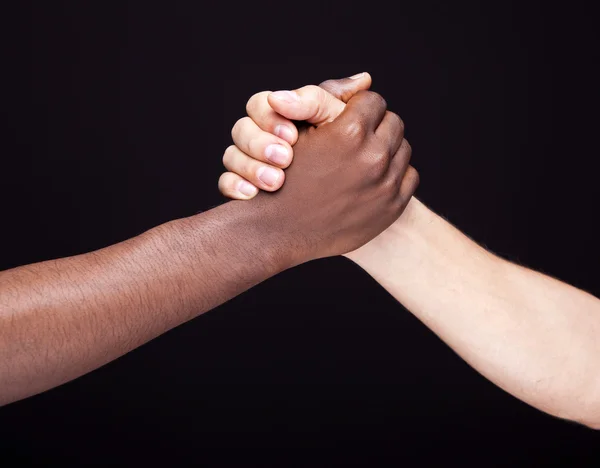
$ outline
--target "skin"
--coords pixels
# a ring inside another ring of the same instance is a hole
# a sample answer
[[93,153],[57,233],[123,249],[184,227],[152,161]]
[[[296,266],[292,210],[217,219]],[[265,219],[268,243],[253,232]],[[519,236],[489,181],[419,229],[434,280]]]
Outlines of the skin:
[[[600,300],[585,292],[547,276],[501,259],[482,248],[413,197],[402,216],[379,236],[346,256],[358,264],[477,371],[514,396],[549,414],[600,430]],[[227,197],[243,199],[252,198],[237,191],[242,181],[264,190],[277,190],[284,184],[283,176],[274,186],[265,187],[257,183],[253,164],[268,164],[261,142],[277,127],[294,125],[289,119],[311,121],[321,128],[330,125],[344,108],[344,103],[356,90],[370,87],[371,77],[364,73],[358,80],[343,79],[325,82],[320,87],[306,87],[296,90],[299,100],[282,100],[274,93],[258,93],[247,102],[248,117],[238,122],[232,134],[237,150],[225,165],[230,170],[219,179],[219,188]],[[286,164],[290,165],[294,156],[290,151]],[[293,134],[288,143],[294,145]]]
[[400,117],[386,111],[386,102],[376,93],[362,91],[351,99],[336,121],[325,127],[299,132],[295,148],[299,161],[289,170],[291,181],[275,194],[261,193],[248,202],[233,201],[198,215],[166,223],[130,240],[87,254],[29,265],[0,272],[0,404],[5,404],[43,391],[73,379],[104,364],[233,297],[256,284],[283,270],[313,259],[342,254],[356,249],[388,227],[398,218],[418,184],[416,172],[407,169],[410,152],[404,143]]

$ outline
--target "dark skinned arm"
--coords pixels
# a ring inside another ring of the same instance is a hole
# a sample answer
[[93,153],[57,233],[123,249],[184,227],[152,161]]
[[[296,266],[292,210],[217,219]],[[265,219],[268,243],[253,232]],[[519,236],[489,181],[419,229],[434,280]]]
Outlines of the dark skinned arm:
[[0,405],[28,396],[61,384],[107,363],[165,332],[220,304],[291,265],[291,258],[277,240],[262,228],[265,218],[248,207],[240,207],[239,202],[230,202],[200,215],[167,223],[127,241],[91,253],[20,267],[0,273]]
[[296,145],[297,162],[288,170],[294,179],[275,194],[261,194],[249,202],[230,202],[202,214],[164,224],[130,240],[87,254],[20,267],[0,273],[0,405],[47,390],[97,368],[171,329],[222,303],[282,270],[313,259],[343,254],[355,250],[391,225],[403,211],[418,183],[416,172],[407,170],[409,154],[405,150],[400,119],[386,111],[385,101],[375,93],[365,92],[354,97],[336,122],[322,128],[303,131]]

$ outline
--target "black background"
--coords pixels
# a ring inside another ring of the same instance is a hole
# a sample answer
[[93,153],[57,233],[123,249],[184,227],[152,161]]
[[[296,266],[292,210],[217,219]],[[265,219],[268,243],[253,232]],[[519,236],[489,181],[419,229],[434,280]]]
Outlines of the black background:
[[[223,150],[230,142],[230,127],[244,114],[245,102],[255,91],[287,89],[368,70],[391,108],[404,118],[421,182],[419,198],[492,251],[600,295],[598,213],[598,35],[591,5],[570,2],[552,7],[549,2],[457,4],[450,2],[327,2],[219,3],[166,2],[21,2],[18,11],[4,12],[3,105],[0,269],[81,253],[131,237],[163,222],[211,208],[223,201],[216,188]],[[352,262],[337,257],[310,263],[282,274],[97,371],[61,387],[0,409],[0,460],[54,464],[189,462],[211,466],[248,465],[308,466],[408,464],[476,459],[485,465],[594,465],[600,457],[599,433],[540,413],[495,387],[467,365]]]

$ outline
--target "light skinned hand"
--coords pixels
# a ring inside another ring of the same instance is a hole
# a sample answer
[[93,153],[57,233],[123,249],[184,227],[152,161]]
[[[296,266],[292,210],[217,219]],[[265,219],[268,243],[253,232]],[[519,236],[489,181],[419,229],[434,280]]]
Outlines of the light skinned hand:
[[308,122],[318,127],[334,120],[343,110],[347,101],[359,91],[369,89],[371,85],[371,76],[367,73],[361,73],[349,78],[325,81],[318,86],[312,85],[306,86],[293,91],[280,91],[276,92],[264,91],[256,94],[249,99],[246,106],[248,116],[237,121],[232,130],[233,145],[227,148],[223,156],[223,164],[229,172],[222,174],[219,180],[219,191],[231,199],[246,200],[253,198],[257,194],[259,189],[270,192],[278,190],[283,184],[285,179],[284,169],[290,165],[293,159],[293,146],[298,138],[298,131],[292,120]]
[[[261,215],[255,219],[265,234],[277,232],[279,248],[288,261],[286,268],[314,259],[350,253],[367,243],[395,222],[407,206],[418,184],[417,172],[409,169],[410,150],[405,141],[403,125],[399,116],[387,110],[387,103],[383,97],[371,91],[361,90],[351,97],[339,115],[326,124],[328,117],[325,112],[316,112],[313,118],[322,124],[299,128],[298,139],[294,146],[295,160],[286,170],[288,178],[283,187],[272,194],[261,190],[252,200],[230,202],[244,205]],[[284,106],[291,103],[280,101]]]

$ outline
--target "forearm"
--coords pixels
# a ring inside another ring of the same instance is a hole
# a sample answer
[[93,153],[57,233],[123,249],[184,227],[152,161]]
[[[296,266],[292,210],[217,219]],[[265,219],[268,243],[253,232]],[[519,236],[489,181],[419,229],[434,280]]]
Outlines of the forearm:
[[478,371],[511,394],[548,413],[594,426],[600,425],[600,301],[585,292],[541,274],[510,263],[493,255],[473,242],[414,198],[403,216],[395,224],[373,241],[349,256],[351,257],[404,305]]
[[128,241],[88,254],[30,265],[0,272],[0,405],[49,389],[84,374],[120,356],[176,326],[218,305],[289,266],[282,246],[268,229],[264,229],[262,213],[253,211],[251,203],[231,202],[202,214],[164,224]]

